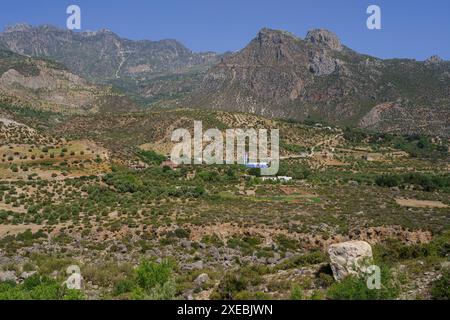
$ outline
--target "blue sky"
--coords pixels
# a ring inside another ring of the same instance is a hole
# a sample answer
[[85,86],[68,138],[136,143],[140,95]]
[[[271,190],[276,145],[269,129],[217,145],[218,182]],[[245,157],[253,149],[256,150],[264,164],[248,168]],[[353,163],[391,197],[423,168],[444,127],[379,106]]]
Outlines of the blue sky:
[[[303,38],[308,30],[314,28],[326,28],[336,32],[344,44],[358,51],[383,58],[401,57],[423,60],[435,53],[450,61],[450,0],[444,0],[308,0],[221,0],[77,0],[16,0],[3,2],[0,6],[0,28],[19,22],[26,22],[35,25],[47,23],[65,28],[66,9],[69,4],[78,4],[82,11],[82,30],[93,30],[107,28],[126,38],[157,40],[167,38],[177,39],[194,51],[205,51],[210,50],[219,52],[239,50],[247,44],[262,27],[287,30]],[[382,30],[368,30],[366,26],[366,9],[371,4],[380,5],[382,12]]]

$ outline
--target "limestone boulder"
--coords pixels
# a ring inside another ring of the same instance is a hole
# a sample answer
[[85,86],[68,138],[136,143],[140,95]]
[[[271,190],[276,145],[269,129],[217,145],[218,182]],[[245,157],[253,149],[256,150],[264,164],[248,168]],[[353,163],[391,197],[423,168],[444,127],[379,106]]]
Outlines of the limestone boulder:
[[350,241],[329,245],[328,251],[331,263],[331,266],[335,280],[340,281],[351,275],[358,276],[366,272],[367,266],[371,264],[373,260],[372,248],[371,248],[370,244],[364,241]]

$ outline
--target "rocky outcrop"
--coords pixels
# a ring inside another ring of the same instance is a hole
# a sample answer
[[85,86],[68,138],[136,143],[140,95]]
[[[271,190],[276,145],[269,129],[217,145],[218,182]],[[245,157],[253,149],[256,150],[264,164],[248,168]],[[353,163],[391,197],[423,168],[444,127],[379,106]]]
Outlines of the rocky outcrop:
[[375,126],[380,122],[381,122],[383,118],[383,114],[386,112],[389,112],[399,107],[399,106],[394,103],[390,102],[386,103],[384,103],[376,106],[373,108],[360,120],[359,125],[364,128],[369,128]]
[[338,51],[342,51],[343,47],[337,35],[332,32],[328,30],[322,29],[315,29],[310,31],[309,31],[306,36],[305,40],[317,45],[322,45],[327,47],[330,49]]
[[326,54],[319,54],[314,56],[311,60],[310,69],[313,74],[318,76],[329,75],[336,71],[338,67],[342,62]]
[[362,274],[366,271],[366,267],[370,264],[373,258],[372,249],[369,243],[362,241],[351,241],[330,245],[328,249],[329,257],[330,255],[331,266],[335,280],[340,281],[348,276],[353,275],[357,276]]
[[440,57],[436,55],[434,55],[432,56],[425,61],[426,64],[431,65],[436,65],[441,63],[445,61]]

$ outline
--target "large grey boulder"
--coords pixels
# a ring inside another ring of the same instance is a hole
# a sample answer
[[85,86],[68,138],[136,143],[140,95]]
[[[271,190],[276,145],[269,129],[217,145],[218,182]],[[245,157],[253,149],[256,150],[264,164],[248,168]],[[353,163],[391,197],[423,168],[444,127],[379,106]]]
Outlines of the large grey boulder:
[[367,266],[371,264],[373,260],[372,248],[371,248],[370,244],[364,241],[350,241],[346,242],[340,243],[330,245],[328,251],[330,258],[333,274],[336,281],[340,281],[350,275],[358,276],[366,272]]

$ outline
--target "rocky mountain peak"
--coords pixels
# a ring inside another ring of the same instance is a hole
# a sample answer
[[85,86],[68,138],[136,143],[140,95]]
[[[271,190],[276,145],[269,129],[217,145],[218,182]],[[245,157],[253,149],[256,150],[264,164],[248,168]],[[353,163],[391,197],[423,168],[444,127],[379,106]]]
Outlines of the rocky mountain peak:
[[24,23],[17,23],[17,24],[9,26],[6,26],[5,31],[3,31],[7,33],[14,32],[20,32],[27,31],[33,28],[31,25]]
[[282,43],[286,40],[298,40],[300,39],[293,34],[285,31],[264,28],[259,31],[257,38],[258,40],[261,45],[266,44],[278,44]]
[[100,33],[109,34],[113,33],[110,29],[104,28],[101,29],[97,32]]
[[[258,34],[246,47],[226,58],[209,70],[202,83],[192,99],[191,105],[210,109],[256,113],[267,117],[303,120],[308,117],[326,120],[331,123],[356,125],[377,131],[427,134],[449,132],[449,107],[450,63],[435,57],[428,60],[437,64],[423,69],[424,62],[404,59],[379,59],[358,53],[343,45],[335,34],[327,30],[317,29],[309,32],[304,40],[282,31],[262,29]],[[406,103],[395,103],[400,98]]]
[[324,29],[313,29],[307,33],[305,40],[314,44],[322,45],[327,47],[333,50],[342,51],[343,47],[337,35],[334,33],[328,30]]
[[432,65],[443,63],[441,62],[445,62],[444,61],[441,57],[437,55],[434,55],[432,56],[425,61],[426,64],[434,64]]

